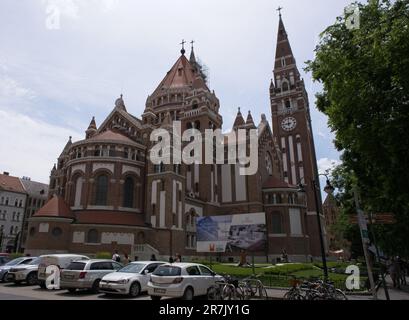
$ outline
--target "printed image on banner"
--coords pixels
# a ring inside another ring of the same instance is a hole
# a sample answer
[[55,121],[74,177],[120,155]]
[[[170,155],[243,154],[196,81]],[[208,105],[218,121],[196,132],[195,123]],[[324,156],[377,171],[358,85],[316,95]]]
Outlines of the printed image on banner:
[[197,235],[197,252],[217,253],[230,252],[237,250],[262,251],[266,249],[267,235],[265,213],[255,213],[251,214],[196,217]]

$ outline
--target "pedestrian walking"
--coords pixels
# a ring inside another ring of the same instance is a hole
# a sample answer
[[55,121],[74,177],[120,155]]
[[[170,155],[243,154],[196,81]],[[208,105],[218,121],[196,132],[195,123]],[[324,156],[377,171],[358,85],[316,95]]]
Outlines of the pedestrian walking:
[[118,250],[115,250],[113,256],[112,255],[112,260],[117,261],[115,262],[120,262],[121,260],[121,258],[119,254],[118,255]]
[[130,261],[129,257],[127,253],[124,254],[124,259],[123,263],[125,266],[129,264],[130,262]]
[[155,254],[152,254],[151,257],[150,261],[157,261]]
[[181,255],[177,253],[176,256],[176,260],[174,261],[178,263],[182,262],[182,256]]
[[400,268],[399,263],[398,263],[396,258],[392,258],[392,260],[389,266],[389,270],[388,270],[393,282],[393,287],[396,288],[400,289]]

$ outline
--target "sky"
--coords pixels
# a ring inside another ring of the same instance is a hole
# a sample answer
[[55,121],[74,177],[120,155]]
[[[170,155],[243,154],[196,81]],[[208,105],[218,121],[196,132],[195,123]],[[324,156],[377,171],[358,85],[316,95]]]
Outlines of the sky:
[[14,176],[29,177],[33,180],[48,183],[50,171],[71,135],[74,141],[83,139],[92,116],[96,117],[97,124],[101,124],[114,107],[114,102],[122,92],[128,111],[139,118],[143,112],[147,96],[151,94],[180,55],[180,42],[195,40],[195,55],[207,66],[209,73],[209,84],[220,100],[225,129],[231,128],[239,106],[244,113],[251,109],[255,121],[259,122],[263,112],[270,120],[269,90],[275,53],[278,23],[277,8],[281,5],[283,18],[298,65],[306,84],[310,102],[319,168],[322,173],[335,163],[339,163],[339,154],[333,146],[333,135],[328,128],[326,117],[315,109],[315,93],[321,89],[320,84],[312,82],[311,75],[304,72],[305,61],[313,59],[320,33],[340,15],[351,0],[208,0],[204,1],[178,0],[153,0],[147,1],[119,0],[0,0],[0,172],[7,171]]

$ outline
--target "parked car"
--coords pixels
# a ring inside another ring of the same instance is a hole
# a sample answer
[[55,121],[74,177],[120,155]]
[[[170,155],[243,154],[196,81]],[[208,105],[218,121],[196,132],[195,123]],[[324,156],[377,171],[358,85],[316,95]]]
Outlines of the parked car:
[[148,284],[148,293],[152,300],[159,300],[163,297],[183,298],[185,300],[191,300],[196,296],[206,295],[209,288],[215,285],[216,281],[222,281],[223,277],[217,274],[207,267],[203,265],[191,263],[175,263],[173,264],[167,264],[159,266],[153,273]]
[[20,284],[24,282],[31,286],[37,284],[38,280],[38,270],[41,259],[39,257],[34,259],[30,262],[24,265],[20,265],[12,267],[9,271],[7,280],[15,283],[16,284]]
[[51,255],[44,255],[40,257],[40,262],[38,270],[38,281],[39,285],[42,289],[46,289],[46,282],[47,278],[51,275],[51,273],[47,273],[46,270],[48,266],[53,265],[57,266],[61,271],[70,265],[71,262],[79,260],[89,260],[89,257],[81,255],[73,254],[55,254]]
[[139,261],[137,262],[133,262],[116,272],[105,275],[100,282],[100,291],[107,294],[130,295],[131,297],[135,297],[139,296],[141,292],[147,291],[147,287],[151,274],[155,271],[158,266],[165,264],[165,262]]
[[123,268],[123,265],[112,260],[108,260],[92,259],[94,260],[80,261],[73,261],[66,269],[61,272],[60,288],[65,289],[72,293],[79,289],[88,289],[95,293],[99,292],[99,287],[101,279],[108,274],[114,272]]
[[11,260],[10,255],[6,253],[0,253],[0,266],[1,266],[5,264]]
[[19,257],[21,258],[17,258],[8,262],[4,265],[0,267],[0,282],[4,282],[7,281],[7,276],[10,269],[17,266],[21,265],[25,265],[31,262],[36,257]]

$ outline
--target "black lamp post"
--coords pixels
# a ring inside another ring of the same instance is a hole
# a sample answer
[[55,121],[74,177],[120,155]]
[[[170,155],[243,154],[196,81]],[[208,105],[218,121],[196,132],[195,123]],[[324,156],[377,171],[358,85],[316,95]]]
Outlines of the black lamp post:
[[[316,207],[318,227],[320,242],[322,259],[324,275],[324,281],[328,281],[328,270],[326,258],[326,253],[324,239],[323,235],[321,219],[320,215],[320,211],[319,209],[320,207],[318,194],[317,193],[319,189],[318,182],[317,184],[318,178],[316,182],[316,180],[311,180],[313,189]],[[319,174],[318,177],[319,179],[319,176],[325,176],[327,180],[326,187],[325,185],[324,191],[329,194],[332,194],[335,190],[335,189],[331,184],[328,175],[324,174]],[[299,192],[304,192],[305,194],[305,189],[304,185],[300,184],[299,187]]]

